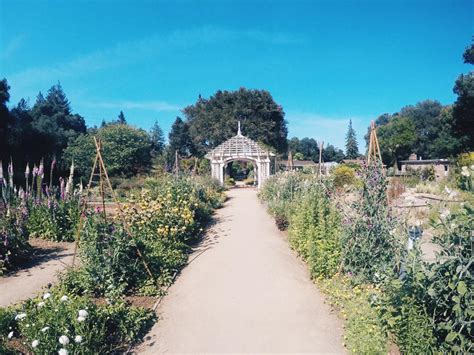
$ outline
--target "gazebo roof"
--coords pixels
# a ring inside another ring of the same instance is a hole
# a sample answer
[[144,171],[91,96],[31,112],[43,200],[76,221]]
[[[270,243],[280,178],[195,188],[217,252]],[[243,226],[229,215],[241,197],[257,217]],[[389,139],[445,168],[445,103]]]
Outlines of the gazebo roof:
[[272,156],[276,155],[263,147],[258,143],[249,138],[242,135],[240,128],[240,121],[237,135],[231,138],[218,146],[206,154],[206,158],[211,159],[215,157],[249,157]]

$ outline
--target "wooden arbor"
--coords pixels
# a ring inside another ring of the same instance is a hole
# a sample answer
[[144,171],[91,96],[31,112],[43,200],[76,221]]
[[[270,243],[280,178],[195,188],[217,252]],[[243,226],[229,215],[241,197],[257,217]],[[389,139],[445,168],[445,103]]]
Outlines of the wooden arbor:
[[270,166],[270,157],[276,156],[274,154],[264,148],[256,142],[247,137],[243,136],[240,129],[240,122],[239,122],[237,135],[231,138],[218,146],[204,156],[211,161],[211,173],[212,177],[220,181],[223,186],[224,182],[224,169],[229,162],[240,160],[252,162],[255,168],[255,176],[258,182],[258,188],[260,188],[265,180],[271,175]]

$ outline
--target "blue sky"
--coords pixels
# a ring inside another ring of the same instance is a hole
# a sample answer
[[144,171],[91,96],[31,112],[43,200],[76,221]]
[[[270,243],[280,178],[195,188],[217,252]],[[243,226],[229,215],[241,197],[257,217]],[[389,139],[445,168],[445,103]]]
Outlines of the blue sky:
[[286,113],[290,136],[311,137],[343,147],[348,121],[351,117],[360,142],[370,121],[385,112],[393,113],[403,106],[427,99],[435,99],[446,105],[456,101],[452,90],[456,76],[471,69],[462,62],[461,54],[474,33],[474,1],[453,0],[409,1],[394,0],[314,1],[142,1],[84,1],[0,0],[0,76],[7,78],[11,87],[11,106],[24,96],[32,105],[39,90],[44,92],[60,80],[74,111],[84,116],[88,125],[100,124],[102,119],[113,120],[122,109],[130,123],[147,129],[157,120],[167,134],[180,109],[195,102],[199,94],[207,98],[218,90],[234,90],[242,87],[269,90]]

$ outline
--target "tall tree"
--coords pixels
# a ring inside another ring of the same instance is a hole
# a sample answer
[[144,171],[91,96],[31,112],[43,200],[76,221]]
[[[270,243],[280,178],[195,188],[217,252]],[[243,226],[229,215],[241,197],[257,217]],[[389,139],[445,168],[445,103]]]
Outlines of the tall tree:
[[298,152],[302,153],[304,157],[304,159],[309,160],[318,161],[319,157],[319,149],[317,141],[315,139],[306,137],[302,139],[301,139],[299,143],[301,143],[299,145]]
[[401,117],[399,116],[392,119],[389,123],[378,128],[377,132],[382,158],[385,164],[396,166],[400,159],[406,159],[412,151],[414,145],[416,141],[416,127],[412,120],[406,117]]
[[185,108],[184,112],[189,126],[189,133],[193,143],[196,154],[202,156],[209,150],[235,135],[237,130],[237,122],[241,121],[242,133],[250,138],[272,147],[281,152],[286,152],[287,146],[287,128],[283,110],[273,99],[270,93],[264,90],[248,90],[243,87],[236,91],[218,91],[208,99],[199,98],[196,103]]
[[121,110],[118,116],[117,123],[120,124],[127,124],[127,122],[124,114]]
[[416,138],[413,149],[416,154],[424,159],[429,158],[437,158],[430,152],[429,147],[430,142],[434,140],[438,133],[436,129],[443,107],[438,101],[432,100],[424,100],[413,106],[411,105],[402,108],[398,116],[409,118],[415,126]]
[[355,159],[359,157],[358,143],[357,142],[356,135],[355,131],[352,126],[352,120],[350,120],[349,123],[348,131],[346,135],[346,157],[349,159]]
[[[453,125],[456,136],[463,142],[464,150],[474,150],[474,72],[472,71],[466,74],[461,74],[455,83],[453,91],[458,97],[453,107]],[[474,64],[474,43],[468,48],[467,48],[463,55],[465,64]]]
[[330,144],[329,144],[323,149],[322,156],[324,161],[327,162],[338,162],[342,161],[345,157],[345,156],[342,150],[337,148]]
[[[109,174],[113,176],[121,175],[130,176],[141,172],[145,172],[149,170],[151,163],[151,157],[150,152],[151,148],[150,137],[144,130],[135,128],[125,124],[112,124],[99,128],[96,134],[101,140],[103,148],[103,157]],[[90,175],[95,154],[95,149],[92,134],[82,134],[71,140],[64,153],[64,158],[69,162],[74,160],[77,172],[86,178]]]
[[57,85],[52,86],[45,99],[40,92],[34,105],[31,110],[32,122],[32,128],[35,132],[35,140],[31,143],[35,146],[31,149],[36,153],[36,161],[43,157],[50,158],[54,156],[60,157],[69,140],[74,138],[82,133],[86,133],[86,127],[84,119],[80,116],[71,112],[70,104],[59,82]]
[[152,156],[156,156],[162,153],[164,149],[165,144],[165,140],[163,131],[159,125],[157,121],[156,120],[153,126],[150,131],[151,146]]
[[185,122],[179,117],[177,117],[171,128],[169,135],[169,148],[174,157],[175,150],[182,156],[187,156],[193,153],[193,149],[191,139],[189,132],[189,128],[186,122]]
[[8,150],[9,152],[7,141],[8,141],[7,130],[10,123],[10,118],[9,111],[7,105],[8,100],[9,102],[10,96],[9,91],[10,87],[6,79],[0,80],[0,160],[6,160],[8,157]]

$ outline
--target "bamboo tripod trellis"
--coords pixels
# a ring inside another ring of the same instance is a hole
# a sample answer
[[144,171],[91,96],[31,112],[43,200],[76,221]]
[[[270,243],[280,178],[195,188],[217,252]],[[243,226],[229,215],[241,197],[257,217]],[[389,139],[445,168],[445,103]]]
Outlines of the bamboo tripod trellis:
[[369,141],[369,147],[367,155],[367,164],[370,166],[371,162],[375,164],[379,163],[382,164],[382,160],[380,150],[379,144],[376,132],[375,122],[373,120],[371,123],[371,129]]
[[[105,190],[107,186],[111,193],[115,205],[116,205],[118,213],[123,221],[125,221],[124,214],[122,207],[116,196],[111,183],[102,157],[101,148],[101,142],[94,136],[94,141],[96,149],[96,153],[90,178],[86,189],[85,198],[83,198],[80,219],[76,230],[74,252],[72,262],[72,267],[74,267],[78,246],[85,217],[85,211],[87,207],[87,200],[95,177],[99,176],[99,188],[104,220],[107,223],[107,217],[105,205]],[[156,282],[143,255],[138,246],[135,246],[137,254],[141,260],[147,273],[154,282]],[[123,224],[125,231],[130,238],[133,238],[133,234],[131,233],[130,226],[126,223]],[[98,167],[99,172],[97,175],[96,171]]]

